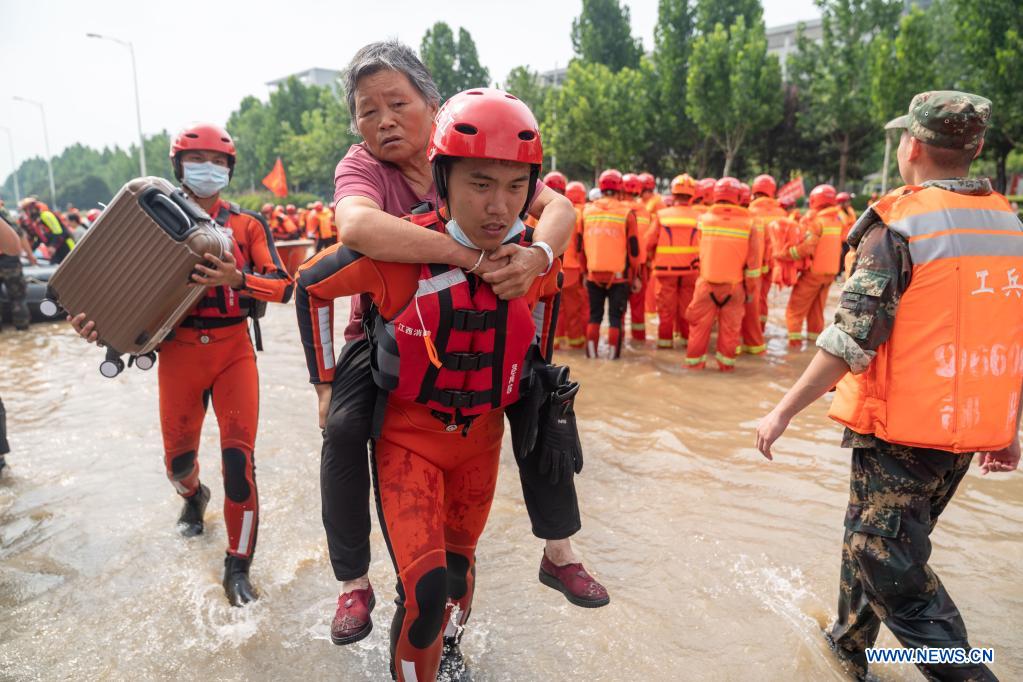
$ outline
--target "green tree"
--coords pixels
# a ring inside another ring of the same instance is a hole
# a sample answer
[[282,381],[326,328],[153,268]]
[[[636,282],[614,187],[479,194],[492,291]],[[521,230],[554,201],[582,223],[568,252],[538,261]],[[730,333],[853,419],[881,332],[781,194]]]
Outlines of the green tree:
[[306,131],[300,134],[292,130],[289,124],[285,124],[284,135],[279,150],[285,165],[291,191],[310,191],[324,197],[332,193],[334,169],[349,147],[359,140],[350,131],[350,116],[346,105],[330,90],[325,89],[320,92],[319,106],[302,113],[302,128]]
[[625,68],[616,73],[604,64],[574,60],[570,63],[563,87],[549,93],[550,112],[542,131],[547,149],[558,157],[558,165],[574,174],[595,173],[606,167],[637,168],[641,160],[640,154],[649,133],[644,110],[646,81],[641,71]]
[[828,141],[838,156],[837,184],[840,189],[846,188],[850,158],[861,150],[865,144],[878,139],[878,130],[871,104],[870,55],[877,49],[880,41],[893,35],[903,4],[901,0],[819,0],[818,4],[822,10],[822,40],[820,44],[813,43],[801,31],[797,41],[797,52],[789,64],[794,81],[798,83],[806,106],[799,119],[800,128],[807,138]]
[[919,92],[947,87],[939,80],[938,65],[939,45],[935,43],[932,28],[935,17],[913,5],[910,12],[902,17],[896,37],[879,36],[871,56],[871,99],[874,122],[881,126],[894,117],[905,113],[912,95]]
[[677,172],[691,152],[694,145],[695,128],[684,112],[687,99],[686,87],[694,26],[694,13],[687,0],[658,0],[658,21],[655,27],[653,62],[655,70],[656,86],[653,90],[654,106],[653,146],[661,152],[659,170],[665,169],[670,173]]
[[993,101],[991,125],[985,139],[985,150],[995,159],[997,189],[1004,192],[1007,182],[1006,162],[1011,151],[1023,145],[1023,32],[1023,14],[1018,0],[986,0],[982,2],[969,2],[965,0],[954,0],[953,5],[957,29],[955,42],[964,55],[962,87]]
[[283,130],[275,118],[271,108],[256,97],[248,96],[243,99],[238,109],[231,114],[227,123],[227,129],[234,140],[237,148],[236,163],[232,183],[236,188],[254,190],[260,186],[261,180],[272,168],[276,158],[278,146],[283,138]]
[[782,117],[782,98],[780,66],[776,56],[767,54],[767,44],[763,22],[748,27],[745,18],[740,15],[728,31],[719,23],[711,33],[702,35],[694,42],[687,80],[687,112],[701,132],[711,138],[725,155],[723,175],[729,174],[738,151],[750,137],[773,126]]
[[744,18],[747,26],[753,26],[762,22],[763,18],[763,12],[760,0],[698,0],[696,7],[696,26],[700,33],[711,33],[717,24],[727,27],[731,27],[740,16]]
[[624,68],[638,69],[643,52],[641,41],[632,37],[630,11],[627,6],[623,7],[618,0],[583,0],[581,15],[572,22],[571,37],[575,54],[584,61],[603,64],[613,71],[618,71]]
[[538,73],[525,66],[518,66],[511,70],[501,88],[516,96],[528,105],[538,120],[542,120],[544,116],[544,102],[549,88],[542,83]]
[[425,33],[420,45],[420,57],[430,72],[444,101],[459,92],[470,88],[487,86],[490,80],[489,71],[480,64],[475,44],[469,32],[463,28],[459,30],[459,36],[457,41],[450,26],[444,22],[437,22]]
[[457,67],[461,82],[461,90],[477,87],[487,87],[490,83],[490,77],[489,70],[480,64],[477,48],[468,30],[460,27],[456,55],[457,53]]

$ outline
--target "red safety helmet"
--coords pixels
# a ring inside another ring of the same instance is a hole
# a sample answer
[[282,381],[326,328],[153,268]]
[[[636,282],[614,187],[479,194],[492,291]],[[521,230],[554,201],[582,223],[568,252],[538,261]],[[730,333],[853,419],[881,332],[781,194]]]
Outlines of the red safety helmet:
[[476,88],[455,94],[443,105],[437,114],[427,152],[428,159],[433,165],[434,182],[441,201],[447,198],[446,164],[437,162],[445,157],[480,158],[526,163],[532,166],[526,201],[519,217],[525,216],[532,201],[543,158],[543,151],[539,127],[535,117],[527,105],[516,97],[499,89],[487,88]]
[[543,176],[543,183],[551,189],[565,193],[568,181],[565,175],[558,171],[552,171]]
[[716,182],[715,178],[703,178],[696,183],[696,193],[695,197],[703,202],[703,203],[708,204],[713,202],[713,193]]
[[287,213],[295,213],[296,211],[296,206],[293,204],[287,204],[285,209]]
[[836,196],[836,203],[846,203],[851,201],[851,195],[847,192],[839,192]]
[[623,185],[623,176],[617,169],[606,169],[598,176],[598,187],[600,191],[622,191]]
[[322,211],[324,206],[322,201],[315,201],[313,205],[313,209],[317,211]]
[[837,201],[836,192],[835,188],[829,184],[822,184],[817,186],[810,192],[808,200],[810,209],[815,210],[835,205]]
[[716,181],[713,190],[713,199],[714,203],[726,202],[734,204],[739,204],[742,190],[740,181],[735,178],[726,176]]
[[639,174],[639,178],[642,183],[643,190],[654,190],[656,186],[656,181],[653,175],[648,172],[644,172]]
[[269,203],[264,203],[259,211],[264,214],[270,214],[273,210],[273,205]]
[[622,176],[622,187],[623,191],[629,194],[638,195],[642,193],[643,186],[639,176],[633,173],[627,173]]
[[751,196],[751,191],[750,187],[746,183],[740,182],[740,199],[739,203],[744,206],[748,206],[750,202]]
[[566,184],[565,195],[573,204],[584,204],[587,199],[587,195],[585,187],[580,181],[573,181]]
[[771,175],[765,174],[761,174],[754,179],[751,189],[753,194],[762,194],[772,198],[776,196],[777,185],[775,180]]
[[671,194],[676,195],[686,195],[693,196],[697,193],[697,188],[695,180],[687,174],[683,173],[672,179],[670,189]]
[[101,215],[101,209],[93,208],[88,211],[86,215],[86,219],[91,223],[95,222],[95,220]]
[[227,131],[215,125],[202,123],[181,130],[172,141],[169,154],[175,175],[180,181],[183,175],[179,158],[182,152],[190,150],[200,150],[220,152],[228,155],[228,167],[232,176],[237,153],[233,140]]

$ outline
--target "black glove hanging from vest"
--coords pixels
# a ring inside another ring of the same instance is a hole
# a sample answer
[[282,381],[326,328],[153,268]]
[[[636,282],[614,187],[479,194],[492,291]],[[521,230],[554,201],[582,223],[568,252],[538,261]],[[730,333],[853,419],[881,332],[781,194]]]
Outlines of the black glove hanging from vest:
[[567,380],[568,368],[550,365],[535,351],[529,360],[530,376],[528,386],[519,400],[506,408],[505,412],[509,420],[513,450],[517,459],[521,461],[525,460],[534,449],[537,441],[541,411],[550,394],[562,381],[561,374]]
[[539,458],[538,469],[541,474],[548,474],[551,485],[556,485],[565,477],[580,473],[583,466],[583,454],[574,411],[574,402],[579,390],[579,383],[567,381],[568,373],[565,367],[564,381],[550,394],[542,409],[536,453]]

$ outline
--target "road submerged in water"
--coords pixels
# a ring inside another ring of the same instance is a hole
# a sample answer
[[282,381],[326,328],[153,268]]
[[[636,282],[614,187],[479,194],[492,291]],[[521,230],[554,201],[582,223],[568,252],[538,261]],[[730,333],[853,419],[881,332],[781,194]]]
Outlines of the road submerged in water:
[[[580,610],[536,581],[542,544],[531,535],[509,446],[504,450],[497,496],[479,551],[476,601],[462,647],[476,682],[507,680],[846,680],[821,638],[837,604],[842,525],[848,492],[849,451],[839,448],[841,431],[826,415],[827,397],[794,421],[769,464],[754,449],[754,428],[804,368],[813,352],[789,353],[777,306],[773,312],[767,356],[741,357],[735,374],[685,372],[682,350],[662,351],[633,342],[620,362],[588,361],[578,351],[558,353],[582,385],[577,408],[587,464],[577,480],[584,526],[574,541],[586,564],[610,590],[612,601],[606,609]],[[66,324],[35,324],[29,333],[0,333],[0,384],[13,451],[0,482],[0,680],[70,679],[337,680],[352,682],[387,679],[387,631],[393,611],[394,575],[380,532],[374,527],[371,574],[378,596],[374,632],[359,644],[336,648],[327,633],[338,595],[325,548],[318,487],[320,435],[292,307],[272,305],[262,327],[266,352],[259,354],[261,412],[256,457],[261,506],[259,543],[251,574],[262,599],[242,610],[229,607],[220,584],[225,537],[216,421],[208,417],[199,456],[204,479],[213,492],[205,536],[184,540],[174,528],[181,503],[164,476],[155,373],[130,370],[110,381],[96,371],[103,354],[81,342]],[[932,564],[965,616],[973,646],[994,648],[994,672],[1004,680],[1023,679],[1018,614],[1023,613],[1023,475],[981,475],[974,465],[935,531]],[[884,665],[872,671],[877,680],[922,680],[911,665]],[[884,628],[878,646],[899,646]],[[338,303],[338,319],[347,319],[346,304]]]

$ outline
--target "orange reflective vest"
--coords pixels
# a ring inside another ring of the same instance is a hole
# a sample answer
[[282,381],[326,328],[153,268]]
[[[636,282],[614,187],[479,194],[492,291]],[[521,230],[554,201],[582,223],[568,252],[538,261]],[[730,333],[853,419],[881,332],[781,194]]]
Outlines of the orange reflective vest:
[[652,213],[647,209],[644,201],[640,198],[636,198],[629,203],[636,216],[638,235],[641,244],[645,246],[651,243],[654,238],[652,231],[656,226]]
[[612,197],[603,197],[585,206],[583,213],[583,246],[588,271],[611,273],[624,276],[627,266],[627,250],[628,244],[627,221],[632,207]]
[[760,275],[759,265],[754,265],[760,256],[750,247],[756,238],[752,218],[746,208],[729,204],[715,204],[699,216],[700,245],[699,256],[700,278],[711,284],[734,284]]
[[771,269],[772,262],[771,255],[772,242],[767,227],[774,219],[786,217],[787,213],[777,200],[769,197],[763,196],[755,199],[750,203],[749,210],[754,219],[754,224],[765,246],[762,268],[762,274],[766,275]]
[[569,243],[563,255],[562,264],[563,270],[567,270],[572,269],[576,270],[581,268],[581,264],[579,255],[582,243],[583,205],[574,205],[576,216],[576,225],[571,236]]
[[1017,415],[1023,371],[1023,279],[1023,226],[1002,195],[970,196],[937,188],[903,187],[885,196],[873,208],[884,224],[907,239],[913,265],[910,283],[901,300],[890,337],[864,374],[847,376],[839,383],[829,416],[859,433],[872,434],[890,443],[956,452],[993,451],[1007,447],[1017,434]]
[[318,235],[320,239],[329,239],[333,237],[335,233],[334,226],[334,210],[326,208],[318,214]]
[[843,218],[844,214],[839,206],[831,206],[816,212],[810,220],[816,221],[820,231],[820,236],[810,266],[810,272],[815,275],[837,275],[841,268],[842,234],[844,227]]
[[653,265],[655,275],[664,277],[677,276],[695,272],[699,261],[699,250],[700,235],[697,224],[701,209],[696,207],[680,205],[661,209],[657,213],[659,227]]
[[771,245],[771,262],[772,283],[778,286],[785,287],[794,286],[798,279],[800,272],[806,267],[803,259],[793,260],[791,256],[792,249],[797,248],[804,238],[805,233],[798,221],[784,215],[771,221],[767,227],[767,238]]

